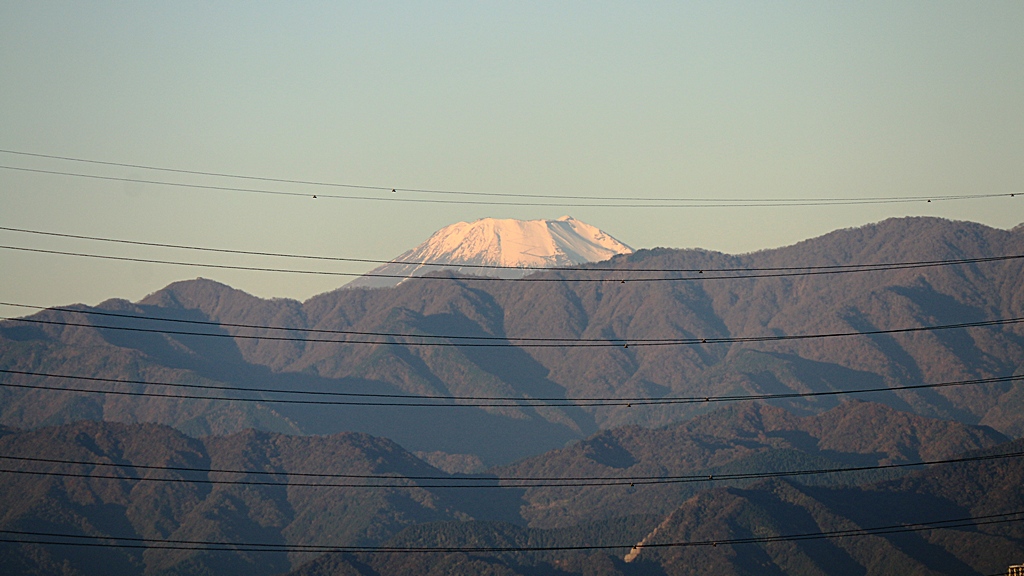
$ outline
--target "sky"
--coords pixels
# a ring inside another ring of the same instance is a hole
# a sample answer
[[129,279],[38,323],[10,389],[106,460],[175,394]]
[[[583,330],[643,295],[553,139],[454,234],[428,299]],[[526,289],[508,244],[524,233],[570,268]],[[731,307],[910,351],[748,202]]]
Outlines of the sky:
[[[308,2],[9,2],[0,9],[0,227],[193,246],[381,260],[395,257],[447,224],[487,217],[534,219],[572,215],[637,248],[696,248],[741,253],[787,245],[831,231],[903,216],[939,216],[1008,229],[1024,221],[1024,10],[1023,2]],[[219,255],[0,231],[0,302],[47,306],[121,298],[137,300],[176,280],[206,276],[262,297],[308,298],[349,281],[345,276],[242,271],[100,259],[15,250],[11,247],[202,263],[362,273],[373,266]],[[865,199],[916,197],[914,202],[800,206],[721,206],[722,199],[766,204],[781,199]],[[154,171],[142,166],[372,187],[331,187]],[[685,208],[610,207],[615,198],[693,199]],[[25,153],[137,165],[133,168],[30,156]],[[492,196],[414,193],[411,189],[508,195]],[[924,197],[995,195],[927,203]],[[216,188],[260,189],[297,195],[251,193]],[[4,316],[24,315],[25,310],[1,307]]]

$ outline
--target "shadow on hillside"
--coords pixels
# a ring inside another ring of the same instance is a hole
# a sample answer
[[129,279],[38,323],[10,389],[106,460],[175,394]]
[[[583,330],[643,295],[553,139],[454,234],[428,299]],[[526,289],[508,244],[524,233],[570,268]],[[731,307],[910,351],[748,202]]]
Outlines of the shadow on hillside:
[[[878,374],[851,369],[832,363],[811,360],[792,354],[763,351],[745,350],[730,364],[729,369],[745,374],[755,385],[755,393],[774,394],[825,393],[818,396],[807,396],[788,399],[768,400],[768,404],[786,408],[796,414],[815,414],[834,408],[844,401],[854,399],[880,403],[901,411],[913,411],[911,406],[893,391],[888,390],[884,381]],[[864,392],[857,391],[877,389],[882,391]]]
[[[915,385],[927,383],[920,366],[915,358],[891,334],[871,334],[867,337],[893,365],[897,374],[904,383]],[[917,397],[924,401],[913,403],[910,411],[927,416],[959,420],[966,423],[977,423],[977,417],[964,410],[958,408],[934,389],[915,389],[905,393],[909,398]],[[858,312],[850,312],[843,319],[859,332],[872,332],[881,329],[869,321],[866,316]]]
[[[463,347],[458,350],[476,366],[507,384],[518,393],[531,398],[565,398],[565,389],[547,378],[549,370],[520,348],[514,347],[506,340],[488,340],[482,342],[500,345],[492,347]],[[491,336],[482,332],[477,324],[463,316],[451,314],[438,314],[424,317],[416,327],[431,334],[455,334],[486,337]],[[583,437],[597,432],[597,427],[592,415],[575,406],[556,408],[572,420]],[[535,415],[537,410],[531,410]]]
[[[391,438],[410,451],[436,451],[477,454],[488,465],[502,464],[559,447],[583,435],[564,425],[553,423],[537,415],[521,420],[489,413],[479,408],[452,405],[430,408],[407,406],[367,405],[367,403],[390,404],[401,399],[313,395],[305,396],[286,395],[272,392],[211,391],[210,395],[225,395],[266,400],[305,400],[308,404],[265,402],[274,412],[288,419],[305,434],[330,434],[345,431],[356,431]],[[404,394],[401,390],[385,382],[365,379],[333,379],[307,373],[277,373],[266,367],[246,362],[234,340],[222,327],[162,321],[144,321],[128,318],[104,319],[105,325],[200,333],[213,335],[152,333],[96,328],[102,337],[115,346],[137,350],[164,367],[190,371],[203,378],[236,387],[358,394]],[[205,322],[210,320],[198,311],[144,307],[145,316]],[[537,368],[527,367],[515,377],[524,378]],[[517,357],[508,357],[507,362],[526,364]],[[584,430],[593,429],[591,422]]]
[[[869,528],[888,526],[898,526],[915,523],[970,517],[970,512],[946,500],[933,495],[886,491],[866,490],[855,488],[808,488],[807,490],[834,510],[860,527]],[[924,536],[935,532],[907,531],[881,535],[889,544],[928,568],[940,573],[977,574],[979,573],[941,546],[929,542]],[[976,527],[950,529],[959,532],[976,533]],[[936,541],[947,541],[946,537]]]

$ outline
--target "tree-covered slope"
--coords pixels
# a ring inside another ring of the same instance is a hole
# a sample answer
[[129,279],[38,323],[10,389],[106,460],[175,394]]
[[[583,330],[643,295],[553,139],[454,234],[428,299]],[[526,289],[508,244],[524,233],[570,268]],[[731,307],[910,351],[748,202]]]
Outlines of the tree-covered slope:
[[[609,397],[654,398],[848,391],[881,387],[866,398],[923,415],[989,425],[1012,437],[1024,433],[1024,387],[1018,381],[908,390],[904,387],[1021,374],[1024,364],[1024,324],[889,333],[885,331],[1021,317],[1024,305],[1024,260],[1018,258],[942,266],[929,265],[847,273],[850,265],[980,259],[1024,254],[1024,229],[999,230],[972,223],[909,217],[836,232],[788,247],[737,256],[698,250],[644,250],[574,271],[545,272],[517,281],[421,278],[393,288],[337,290],[303,302],[263,299],[202,279],[172,284],[137,303],[110,301],[87,311],[126,314],[130,318],[45,311],[28,319],[86,325],[0,322],[0,369],[134,380],[317,391],[523,398],[515,405],[432,409],[309,405],[120,395],[4,387],[0,392],[0,423],[24,428],[85,418],[166,423],[193,434],[226,433],[249,427],[278,431],[323,434],[352,429],[392,438],[413,451],[475,454],[492,466],[555,448],[600,430],[630,424],[657,426],[683,420],[712,408],[702,403],[589,407],[537,405],[525,399]],[[114,390],[114,386],[7,373],[2,383]],[[837,406],[840,396],[792,397],[785,405],[809,415]],[[753,342],[717,342],[713,339],[875,332],[853,336]],[[596,339],[612,346],[535,346],[526,338]],[[642,339],[709,339],[708,343],[645,346]],[[134,385],[129,390],[204,396],[213,394]],[[481,337],[489,340],[431,339],[444,346],[423,345],[422,335]],[[595,272],[608,268],[632,270],[676,270],[669,272]],[[236,398],[244,395],[228,389],[217,394]],[[459,343],[498,344],[489,347],[455,346]],[[739,279],[725,269],[747,270]],[[136,317],[166,318],[177,322],[142,320]],[[259,401],[272,396],[245,394]]]

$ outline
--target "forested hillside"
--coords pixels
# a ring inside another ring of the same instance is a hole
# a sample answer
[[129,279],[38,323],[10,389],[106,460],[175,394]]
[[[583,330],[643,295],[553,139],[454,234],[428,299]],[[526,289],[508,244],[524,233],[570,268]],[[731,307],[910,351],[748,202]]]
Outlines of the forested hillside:
[[[0,573],[43,574],[58,572],[71,575],[244,573],[258,576],[298,570],[300,574],[478,574],[593,574],[689,573],[677,566],[708,566],[748,574],[738,556],[707,549],[643,548],[625,563],[631,547],[642,540],[648,544],[736,539],[752,533],[795,534],[855,525],[866,527],[1022,510],[1019,467],[1024,448],[990,429],[902,413],[878,404],[850,402],[816,416],[797,416],[783,409],[751,404],[725,408],[676,425],[654,430],[633,426],[606,431],[577,444],[481,474],[446,474],[388,440],[354,432],[325,436],[295,436],[253,431],[194,439],[163,425],[87,421],[26,431],[3,429],[0,441],[0,537],[15,544],[0,544]],[[1021,535],[1001,524],[987,528],[983,537],[927,536],[961,541],[947,552],[964,565],[986,566],[974,557],[998,549],[1010,555],[1021,549]],[[793,559],[766,542],[764,552],[783,570],[818,562],[819,544],[791,544]],[[851,567],[878,550],[903,546],[899,537],[857,537]],[[907,570],[930,565],[925,553],[915,549],[898,558]],[[443,550],[384,553],[381,547]],[[447,549],[502,548],[474,553]],[[979,453],[997,455],[997,459],[976,460]],[[919,462],[934,462],[923,473]]]
[[[341,289],[303,302],[260,299],[205,279],[174,283],[137,303],[113,300],[96,307],[74,306],[74,311],[49,310],[0,324],[0,369],[4,369],[0,423],[27,428],[86,419],[165,423],[193,435],[230,433],[251,427],[279,432],[324,434],[352,430],[391,438],[410,450],[475,455],[489,465],[507,463],[622,424],[666,425],[712,409],[716,403],[583,402],[589,398],[658,400],[787,394],[775,403],[804,414],[817,413],[837,405],[848,391],[878,390],[858,397],[927,416],[988,425],[1012,437],[1024,432],[1024,387],[1017,381],[975,382],[1023,374],[1024,324],[1005,321],[1024,317],[1024,259],[1003,257],[1024,255],[1024,229],[1000,230],[976,224],[909,217],[837,232],[784,248],[736,256],[698,250],[645,250],[575,270],[534,274],[519,281],[444,277],[411,280],[390,289]],[[243,389],[386,395],[361,406],[315,403],[317,399]],[[500,402],[456,400],[460,408],[393,407],[406,396],[507,398]],[[133,380],[128,386],[55,376]],[[161,387],[154,382],[199,385],[199,389]],[[222,402],[209,397],[247,398],[251,401]],[[885,264],[877,270],[847,267]],[[961,386],[919,387],[969,381]]]

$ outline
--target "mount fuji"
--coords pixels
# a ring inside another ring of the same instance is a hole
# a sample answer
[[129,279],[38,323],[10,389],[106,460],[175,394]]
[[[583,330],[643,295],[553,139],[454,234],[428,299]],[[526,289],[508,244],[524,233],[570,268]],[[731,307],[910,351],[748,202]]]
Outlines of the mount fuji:
[[[555,220],[527,220],[484,218],[470,223],[461,222],[442,228],[421,244],[349,283],[345,288],[368,288],[396,286],[406,277],[423,275],[440,270],[449,270],[465,274],[496,276],[507,278],[523,277],[536,267],[560,267],[607,260],[615,255],[632,253],[633,249],[597,228],[568,216],[564,216]],[[474,266],[499,266],[504,268],[479,268]]]

